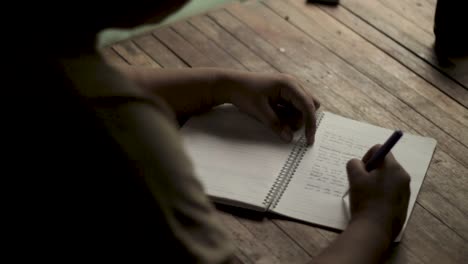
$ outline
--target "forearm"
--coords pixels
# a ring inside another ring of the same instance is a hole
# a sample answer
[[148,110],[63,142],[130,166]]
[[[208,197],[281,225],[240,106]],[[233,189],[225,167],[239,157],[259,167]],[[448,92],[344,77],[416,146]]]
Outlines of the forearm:
[[315,259],[314,263],[344,263],[348,264],[357,263],[363,264],[370,263],[380,263],[381,258],[388,248],[391,242],[390,235],[375,222],[367,219],[361,219],[354,221],[352,221],[345,231],[325,250]]
[[228,86],[223,84],[225,75],[222,69],[208,68],[184,69],[157,69],[141,66],[125,66],[117,66],[117,69],[129,78],[138,84],[141,88],[158,95],[164,99],[173,109],[179,118],[210,109],[215,106],[229,102],[229,96],[223,94],[223,88]]

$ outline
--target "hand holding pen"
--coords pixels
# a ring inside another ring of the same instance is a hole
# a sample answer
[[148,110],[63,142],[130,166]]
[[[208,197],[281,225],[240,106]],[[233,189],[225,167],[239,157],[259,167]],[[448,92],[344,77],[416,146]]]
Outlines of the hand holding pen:
[[[368,157],[366,160],[366,155],[370,155],[372,153],[368,152],[363,158],[363,162],[365,162],[365,168],[367,172],[369,172],[376,168],[385,158],[386,156],[403,135],[402,131],[398,130],[397,129],[389,138],[385,143],[374,152],[372,154],[369,159]],[[348,195],[349,191],[349,189],[344,193],[343,198],[344,198]]]
[[347,164],[347,172],[350,185],[349,193],[350,201],[351,221],[359,218],[363,218],[376,224],[381,225],[382,230],[388,233],[393,239],[397,236],[405,221],[410,194],[410,176],[398,162],[390,151],[402,135],[401,131],[396,131],[382,146],[376,145],[367,152],[361,160],[357,159],[350,160]]

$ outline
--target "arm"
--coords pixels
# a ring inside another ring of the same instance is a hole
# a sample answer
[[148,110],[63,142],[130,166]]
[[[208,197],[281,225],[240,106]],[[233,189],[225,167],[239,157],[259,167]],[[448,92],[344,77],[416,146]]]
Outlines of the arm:
[[369,263],[380,263],[380,259],[390,245],[391,241],[389,236],[382,229],[381,224],[376,223],[371,219],[362,218],[351,221],[346,230],[325,250],[316,258],[314,263],[344,263],[349,264],[354,263],[358,264]]
[[160,96],[171,106],[180,120],[200,112],[208,110],[215,106],[226,103],[231,103],[235,105],[242,111],[252,116],[269,127],[287,141],[291,140],[293,131],[305,124],[307,138],[312,144],[315,132],[315,110],[319,107],[319,103],[302,87],[296,79],[283,74],[263,74],[224,69],[208,68],[184,69],[157,69],[145,67],[121,65],[116,68],[143,89]]
[[362,161],[355,159],[348,162],[347,169],[350,186],[351,210],[352,218],[346,230],[324,251],[316,258],[316,263],[380,263],[382,257],[392,242],[399,233],[405,221],[410,193],[409,183],[411,178],[395,159],[390,152],[382,164],[370,173],[365,170],[365,163],[378,148],[377,146],[368,151]]
[[214,94],[216,87],[221,75],[219,70],[202,68],[198,69],[158,69],[142,66],[137,66],[119,65],[117,69],[126,76],[138,84],[142,88],[149,92],[157,94],[165,100],[172,108],[176,113],[178,117],[184,117],[202,111],[208,110],[213,107],[223,103],[227,103],[225,98]]

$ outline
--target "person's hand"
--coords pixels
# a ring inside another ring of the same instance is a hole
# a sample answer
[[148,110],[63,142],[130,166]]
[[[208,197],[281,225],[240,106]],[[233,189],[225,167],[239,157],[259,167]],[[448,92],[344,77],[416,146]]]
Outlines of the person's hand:
[[312,144],[314,141],[316,126],[315,112],[320,106],[319,102],[305,89],[300,85],[299,81],[289,75],[281,74],[264,74],[245,72],[227,71],[221,79],[222,81],[213,93],[223,97],[229,97],[224,99],[232,103],[242,111],[252,116],[269,127],[283,139],[289,142],[293,136],[293,132],[301,127],[305,124],[305,133],[308,144]]
[[195,113],[199,113],[210,109],[215,106],[226,103],[232,103],[242,111],[252,116],[272,129],[286,141],[290,141],[293,136],[293,132],[305,124],[306,139],[309,144],[313,143],[315,132],[315,112],[320,104],[293,77],[283,74],[264,74],[225,69],[213,68],[173,69],[158,69],[142,66],[119,65],[114,67],[144,90],[157,95],[164,99],[177,115],[180,121]]
[[366,218],[381,225],[385,232],[390,236],[392,240],[397,236],[405,222],[410,194],[410,177],[407,173],[396,160],[390,152],[381,164],[375,169],[370,172],[366,172],[365,164],[378,149],[380,146],[376,145],[367,152],[362,160],[354,159],[350,160],[347,164],[347,170],[350,187],[350,198],[352,221],[362,218]]

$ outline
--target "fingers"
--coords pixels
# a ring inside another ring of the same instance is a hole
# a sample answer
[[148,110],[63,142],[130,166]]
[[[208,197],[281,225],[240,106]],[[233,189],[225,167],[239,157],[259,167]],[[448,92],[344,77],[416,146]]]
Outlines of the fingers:
[[303,126],[303,117],[302,112],[298,110],[294,107],[290,105],[286,102],[281,102],[282,101],[275,103],[276,102],[271,102],[270,104],[273,109],[282,123],[288,125],[294,132]]
[[382,163],[382,168],[385,170],[394,172],[393,174],[393,178],[396,178],[400,186],[409,188],[409,182],[411,181],[411,177],[410,176],[397,160],[396,160],[394,156],[391,152],[387,154],[383,164]]
[[[397,182],[403,185],[408,184],[410,180],[410,176],[408,174],[395,158],[393,154],[390,151],[385,157],[385,159],[376,167],[380,168],[383,173],[382,175],[387,175],[389,171],[392,174],[387,176],[391,176],[393,181]],[[369,149],[362,159],[362,164],[366,164],[371,158],[378,150],[382,146],[379,144],[374,146],[370,149]]]
[[294,106],[294,107],[302,112],[302,114],[305,126],[306,139],[308,144],[313,144],[316,130],[316,115],[315,117],[316,106],[320,106],[320,103],[313,98],[312,96],[308,95],[305,91],[300,85],[293,81],[287,79],[283,80],[283,84],[280,90],[281,91],[280,96]]
[[363,156],[362,161],[363,163],[367,163],[371,158],[378,150],[381,146],[382,145],[379,144],[375,145],[367,151],[365,155]]
[[365,177],[369,174],[368,173],[365,169],[365,165],[361,160],[357,159],[352,159],[347,162],[346,167],[348,178],[349,183],[351,188],[355,183],[365,181]]
[[255,111],[253,115],[256,115],[259,120],[269,127],[283,139],[287,142],[291,141],[293,137],[293,133],[291,129],[287,126],[283,125],[277,114],[275,112],[266,98],[260,102],[259,107],[259,111]]
[[[378,167],[382,167],[386,168],[392,166],[400,166],[398,162],[396,160],[394,156],[390,151],[385,157],[385,158],[379,165],[378,163]],[[363,156],[362,161],[365,165],[369,161],[376,152],[380,149],[382,145],[380,144],[376,144],[378,145],[375,145],[367,151],[367,153]]]
[[317,99],[313,98],[313,101],[315,106],[315,110],[318,110],[320,108],[321,104]]
[[292,115],[288,116],[286,120],[287,120],[287,124],[290,126],[293,131],[296,131],[302,127],[304,123],[303,120],[302,114],[298,114],[300,115]]

